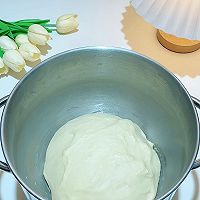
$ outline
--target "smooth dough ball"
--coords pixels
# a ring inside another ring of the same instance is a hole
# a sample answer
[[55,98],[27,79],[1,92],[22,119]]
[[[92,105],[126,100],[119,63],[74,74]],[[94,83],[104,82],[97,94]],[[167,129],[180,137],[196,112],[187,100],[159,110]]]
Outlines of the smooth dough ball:
[[146,139],[145,135],[139,127],[131,121],[113,115],[101,113],[95,113],[81,116],[68,122],[57,131],[49,144],[46,154],[46,158],[44,168],[44,175],[51,190],[53,200],[153,200],[156,195],[160,173],[160,162],[156,152],[154,151],[152,143]]

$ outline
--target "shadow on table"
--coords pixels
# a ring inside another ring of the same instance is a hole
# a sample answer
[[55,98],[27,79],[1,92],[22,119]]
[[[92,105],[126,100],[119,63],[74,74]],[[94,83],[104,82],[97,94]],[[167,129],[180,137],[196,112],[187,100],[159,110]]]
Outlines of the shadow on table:
[[[20,185],[16,183],[16,200],[26,200],[26,198]],[[4,173],[7,173],[0,170],[0,183],[2,178],[2,177]],[[8,199],[3,199],[1,193],[0,194],[0,200],[6,200]],[[0,187],[1,189],[1,184]],[[1,191],[3,192],[2,189]]]
[[22,190],[21,186],[18,184],[16,184],[16,200],[26,200],[26,198],[23,191]]
[[167,68],[172,72],[181,76],[187,75],[191,77],[195,77],[200,75],[200,50],[196,51],[192,53],[183,54],[177,53],[172,52],[164,48],[158,41],[156,37],[156,29],[151,25],[145,21],[142,17],[137,14],[131,5],[127,6],[125,11],[123,14],[123,18],[121,22],[122,24],[122,28],[121,30],[124,35],[126,41],[130,48],[135,51],[147,56],[160,63]]
[[[0,79],[8,76],[11,76],[18,80],[19,80],[28,72],[24,69],[20,72],[16,72],[10,69],[9,68],[8,74],[4,75],[0,75]],[[45,55],[49,53],[47,52],[53,48],[47,44],[47,45],[37,47],[40,49],[41,55],[45,56]],[[33,68],[37,66],[41,61],[40,59],[34,62],[26,61],[26,66]]]
[[[198,178],[197,172],[195,171],[190,172],[192,173],[193,180],[194,184],[195,185],[193,194],[191,199],[189,200],[198,200],[198,198],[200,194],[200,180]],[[176,192],[174,197],[173,200],[181,200],[179,196],[179,192],[177,189],[177,192]]]
[[179,196],[179,191],[177,190],[174,197],[173,196],[173,200],[179,200],[180,199]]

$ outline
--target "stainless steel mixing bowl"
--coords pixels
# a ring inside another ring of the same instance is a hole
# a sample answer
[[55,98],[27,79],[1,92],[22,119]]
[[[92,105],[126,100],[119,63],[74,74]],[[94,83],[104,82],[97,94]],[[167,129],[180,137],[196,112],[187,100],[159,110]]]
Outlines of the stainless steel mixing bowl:
[[[147,136],[156,146],[162,165],[162,169],[158,192],[156,199],[163,199],[170,195],[181,183],[193,167],[199,166],[198,162],[194,163],[198,149],[199,141],[199,125],[196,110],[189,94],[183,86],[172,74],[155,62],[145,57],[128,50],[118,48],[98,47],[88,47],[72,50],[59,54],[43,62],[27,74],[17,85],[12,92],[8,99],[3,112],[1,127],[1,138],[3,150],[7,163],[1,163],[1,168],[8,171],[10,170],[21,184],[25,188],[38,199],[44,200],[51,199],[51,194],[43,176],[43,169],[46,150],[49,142],[57,129],[69,120],[86,113],[101,112],[111,113],[121,117],[130,119],[138,124],[143,130]],[[1,105],[6,102],[6,98],[1,100]],[[195,104],[199,106],[198,101],[194,99]]]

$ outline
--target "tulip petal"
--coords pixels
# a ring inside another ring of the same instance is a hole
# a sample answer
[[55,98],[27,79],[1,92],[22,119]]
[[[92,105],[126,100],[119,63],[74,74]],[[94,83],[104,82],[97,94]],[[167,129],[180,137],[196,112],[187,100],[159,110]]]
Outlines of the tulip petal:
[[47,30],[42,26],[38,24],[34,24],[30,26],[28,30],[28,38],[33,44],[40,45],[46,45],[47,43],[51,38]]
[[18,48],[16,43],[13,41],[15,40],[13,40],[7,36],[0,36],[0,46],[3,50],[7,50],[16,49]]
[[25,66],[25,62],[23,58],[20,53],[16,50],[9,50],[5,52],[3,56],[3,61],[5,64],[6,65],[11,69],[16,72],[20,72]]
[[47,36],[31,32],[28,32],[28,37],[31,43],[32,42],[33,44],[40,45],[46,45],[46,44],[49,39]]
[[19,46],[24,43],[28,43],[29,42],[27,34],[20,34],[16,36],[15,41],[17,44]]
[[41,53],[39,49],[34,45],[30,43],[25,43],[21,45],[20,44],[19,51],[21,55],[22,55],[24,59],[28,61],[33,62],[39,59],[40,59]]
[[77,29],[78,28],[78,24],[77,15],[73,14],[69,14],[61,16],[57,19],[56,24],[57,32],[62,34],[71,32]]
[[34,33],[44,35],[49,35],[48,31],[42,26],[38,24],[34,24],[30,26],[28,31]]

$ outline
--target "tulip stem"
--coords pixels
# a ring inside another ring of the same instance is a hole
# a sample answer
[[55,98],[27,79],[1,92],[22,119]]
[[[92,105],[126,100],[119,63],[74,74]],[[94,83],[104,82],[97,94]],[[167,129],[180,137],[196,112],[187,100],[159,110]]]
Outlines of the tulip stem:
[[47,28],[45,29],[49,32],[56,31],[56,25],[54,24],[40,24],[45,28]]
[[46,24],[43,26],[48,27],[56,27],[56,24]]

